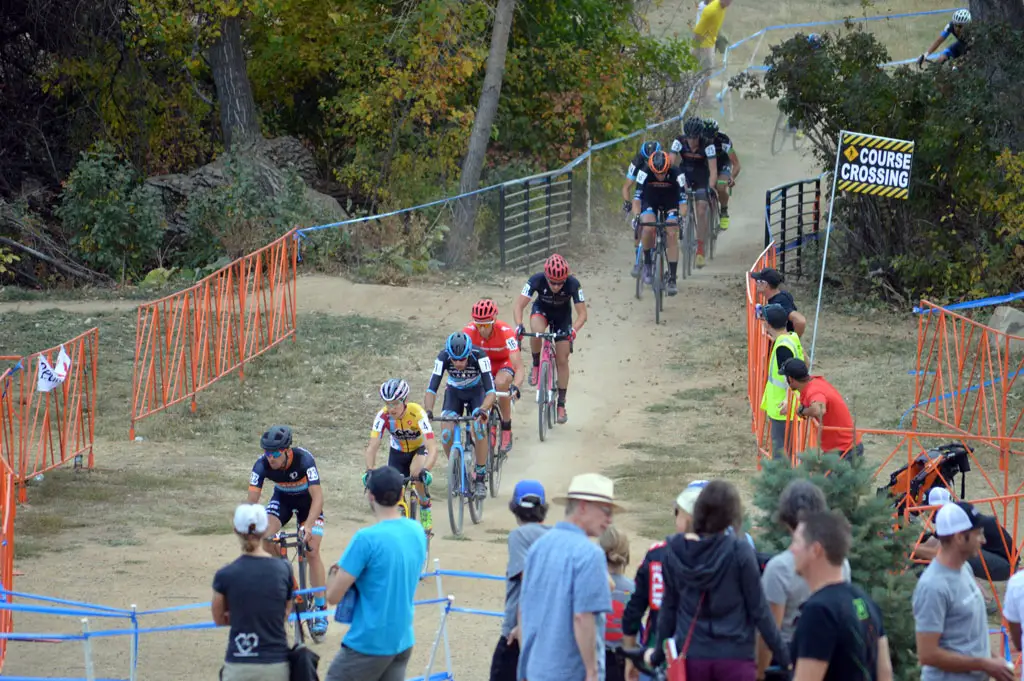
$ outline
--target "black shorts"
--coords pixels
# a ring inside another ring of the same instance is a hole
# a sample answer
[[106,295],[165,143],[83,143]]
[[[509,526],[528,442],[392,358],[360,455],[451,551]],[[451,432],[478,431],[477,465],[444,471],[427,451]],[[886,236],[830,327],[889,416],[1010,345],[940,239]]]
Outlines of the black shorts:
[[541,316],[545,318],[551,331],[556,334],[568,336],[572,328],[572,307],[568,305],[553,308],[541,305],[539,302],[534,302],[531,311],[531,316]]
[[665,212],[666,221],[678,221],[679,215],[679,205],[677,204],[669,206],[657,206],[642,202],[641,207],[641,215],[646,214],[652,214],[656,217],[659,210]]
[[453,412],[458,416],[471,415],[474,410],[481,407],[487,394],[482,382],[471,388],[465,389],[454,388],[449,385],[446,389],[442,408],[443,412]]
[[[280,521],[282,528],[287,525],[294,514],[298,524],[306,525],[312,501],[311,496],[307,493],[298,494],[284,493],[275,488],[273,495],[266,507],[267,514],[277,517]],[[322,525],[325,519],[322,511],[317,522]]]
[[409,477],[411,473],[411,464],[415,456],[419,455],[426,456],[427,451],[425,446],[421,446],[416,452],[405,452],[401,450],[392,448],[389,453],[388,465],[400,471],[404,476]]

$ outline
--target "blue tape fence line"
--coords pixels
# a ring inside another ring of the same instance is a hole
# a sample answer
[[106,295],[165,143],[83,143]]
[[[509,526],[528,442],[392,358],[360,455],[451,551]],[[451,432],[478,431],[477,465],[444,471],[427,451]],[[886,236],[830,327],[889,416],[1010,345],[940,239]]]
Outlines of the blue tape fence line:
[[[985,388],[1002,382],[1002,377],[997,377],[979,384],[973,385],[938,396],[927,399],[908,408],[900,418],[898,429],[902,429],[905,418],[916,408],[943,401]],[[1024,375],[1024,369],[1013,372],[1013,373],[1006,377],[1008,381],[1015,379],[1018,375]],[[920,373],[925,373],[932,375],[936,372],[924,372],[910,371],[909,374],[916,375]]]
[[[941,306],[943,310],[952,311],[977,308],[996,305],[1002,305],[1020,300],[1024,300],[1024,291],[1011,293],[948,305]],[[920,307],[915,306],[913,309],[914,314],[928,314],[936,311],[934,308],[925,309]]]

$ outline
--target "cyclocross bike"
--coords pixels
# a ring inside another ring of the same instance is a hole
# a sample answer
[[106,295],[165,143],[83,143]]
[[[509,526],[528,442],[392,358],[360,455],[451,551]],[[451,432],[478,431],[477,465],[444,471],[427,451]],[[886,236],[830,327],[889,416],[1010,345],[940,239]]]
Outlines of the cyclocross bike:
[[545,441],[548,430],[555,426],[557,413],[557,371],[554,346],[555,341],[565,340],[567,336],[562,336],[549,332],[536,333],[532,332],[524,332],[523,337],[536,337],[543,340],[539,375],[537,386],[538,423],[540,441]]
[[473,416],[454,416],[449,412],[445,412],[434,420],[438,422],[450,422],[456,424],[453,433],[453,442],[450,450],[448,474],[448,505],[449,519],[453,534],[457,537],[462,537],[465,507],[468,503],[471,519],[474,524],[480,523],[483,515],[483,497],[476,497],[474,490],[474,442],[470,425],[474,420]]
[[680,272],[683,279],[691,276],[695,265],[697,246],[697,224],[696,205],[693,191],[687,188],[687,214],[683,222],[680,238]]
[[[277,545],[282,559],[297,563],[297,578],[293,575],[294,591],[295,641],[300,642],[305,640],[303,630],[303,625],[314,642],[319,643],[324,639],[323,635],[314,635],[312,628],[312,618],[303,619],[303,613],[312,613],[316,612],[314,599],[311,594],[304,592],[308,589],[307,580],[307,561],[306,556],[309,549],[308,544],[302,539],[303,527],[299,526],[295,532],[279,532],[271,537],[268,541]],[[289,558],[289,549],[295,549],[295,555]],[[326,613],[321,611],[320,616],[327,617]]]
[[[488,461],[489,493],[492,498],[497,498],[500,486],[502,467],[508,456],[501,448],[501,423],[502,419],[500,409],[496,401],[489,412],[488,427]],[[511,396],[511,392],[500,392],[495,393],[497,398],[511,397],[511,408],[514,412],[516,399]]]
[[797,151],[803,146],[806,136],[790,128],[789,121],[789,117],[784,113],[780,111],[773,134],[771,149],[773,156],[781,152],[785,147],[787,142],[791,142],[793,150]]
[[[719,234],[722,232],[721,225],[721,207],[718,195],[716,189],[709,189],[708,192],[709,199],[708,204],[709,238],[708,249],[708,261],[713,260]],[[731,195],[731,188],[729,190]]]
[[[404,479],[403,493],[397,505],[399,509],[401,516],[413,520],[420,521],[419,512],[422,507],[422,499],[416,489],[415,484],[420,481],[417,478],[406,476]],[[429,567],[430,555],[430,545],[433,532],[425,530],[427,552],[422,573],[426,573]]]
[[640,216],[635,216],[631,223],[634,234],[634,238],[637,243],[634,255],[634,266],[638,268],[638,273],[635,283],[635,295],[638,300],[641,298],[643,289],[642,273],[643,265],[643,247],[638,238],[641,227]]

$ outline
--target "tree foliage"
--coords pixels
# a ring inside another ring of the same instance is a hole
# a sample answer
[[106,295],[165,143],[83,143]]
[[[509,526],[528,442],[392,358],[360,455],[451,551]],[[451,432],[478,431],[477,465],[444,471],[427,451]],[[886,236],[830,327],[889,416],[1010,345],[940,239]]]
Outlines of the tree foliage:
[[934,297],[953,300],[1006,293],[1024,285],[1024,270],[1020,266],[1021,226],[1012,213],[1024,197],[1016,155],[1024,144],[1024,110],[1018,105],[1024,95],[1024,36],[1003,26],[972,26],[967,55],[942,67],[881,69],[875,65],[891,61],[886,49],[870,34],[855,26],[823,37],[823,47],[815,51],[802,34],[774,47],[765,62],[769,69],[761,84],[748,76],[734,79],[736,85],[749,87],[749,94],[777,99],[779,108],[805,129],[813,143],[813,152],[822,170],[833,170],[838,132],[848,130],[916,141],[909,200],[885,199],[854,194],[837,197],[836,212],[838,227],[830,269],[855,283],[869,281],[900,298]]
[[876,495],[872,472],[861,457],[846,462],[833,453],[819,458],[806,458],[794,469],[783,459],[767,461],[755,486],[754,504],[765,515],[757,545],[761,550],[777,552],[788,548],[789,538],[784,528],[767,520],[773,517],[782,491],[792,479],[808,479],[822,490],[831,509],[842,513],[851,524],[853,540],[849,557],[853,582],[865,590],[877,604],[882,613],[897,681],[910,681],[919,677],[913,620],[908,611],[915,583],[914,573],[905,570],[913,539],[906,528],[894,533],[891,498]]

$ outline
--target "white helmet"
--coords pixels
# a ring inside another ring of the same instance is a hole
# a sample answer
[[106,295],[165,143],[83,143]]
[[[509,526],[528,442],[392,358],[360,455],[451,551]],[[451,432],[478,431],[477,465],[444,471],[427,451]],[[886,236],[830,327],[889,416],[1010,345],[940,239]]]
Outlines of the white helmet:
[[399,379],[390,379],[381,385],[380,390],[381,399],[387,402],[391,402],[403,400],[408,396],[410,389],[408,384],[405,380]]
[[952,22],[955,25],[962,25],[970,23],[972,19],[969,9],[959,9],[954,12]]

